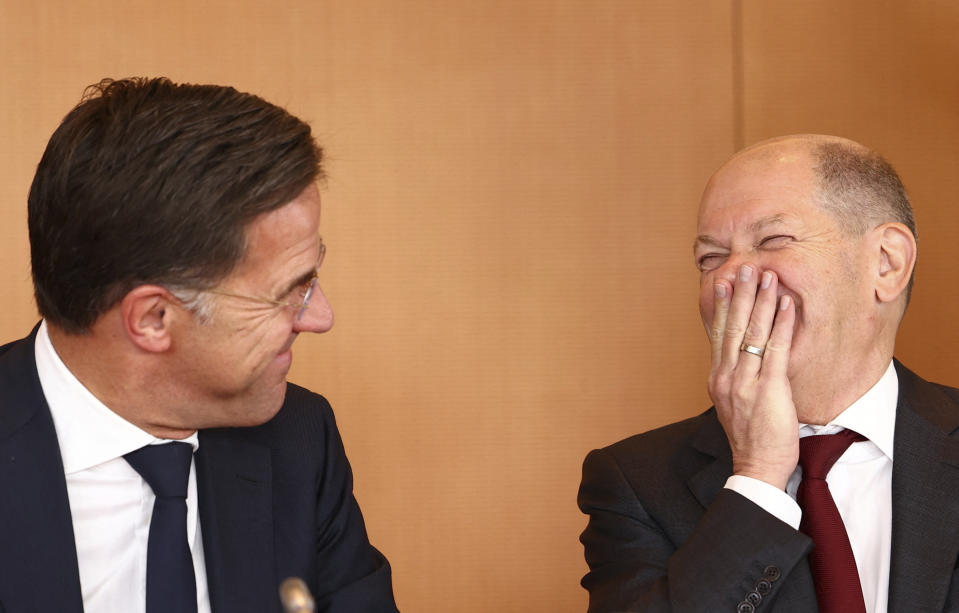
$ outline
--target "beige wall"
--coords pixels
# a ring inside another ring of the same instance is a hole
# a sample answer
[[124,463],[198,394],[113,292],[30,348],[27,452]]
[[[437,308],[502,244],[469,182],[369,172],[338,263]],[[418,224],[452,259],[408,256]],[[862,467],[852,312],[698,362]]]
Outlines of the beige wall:
[[587,600],[577,581],[586,569],[577,537],[585,522],[575,506],[580,464],[587,450],[705,409],[706,352],[696,309],[697,280],[690,251],[698,194],[710,171],[742,143],[785,132],[825,131],[851,136],[877,148],[899,167],[916,203],[922,239],[918,286],[900,345],[903,359],[931,378],[957,382],[954,252],[959,219],[949,200],[959,183],[959,84],[956,80],[959,10],[950,2],[675,0],[669,2],[594,0],[397,1],[223,2],[84,0],[29,3],[0,0],[0,284],[0,339],[21,337],[37,319],[30,293],[24,203],[34,167],[54,126],[89,84],[105,76],[166,75],[176,80],[232,84],[281,104],[310,121],[330,157],[322,232],[331,249],[321,278],[338,316],[333,332],[299,340],[291,378],[331,398],[356,474],[356,489],[372,537],[393,563],[398,604],[406,611],[577,611]]

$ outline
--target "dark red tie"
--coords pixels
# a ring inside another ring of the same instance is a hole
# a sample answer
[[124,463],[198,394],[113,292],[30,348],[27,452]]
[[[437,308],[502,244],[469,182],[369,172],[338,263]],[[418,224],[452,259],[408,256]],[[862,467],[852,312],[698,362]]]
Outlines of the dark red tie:
[[803,511],[800,530],[813,539],[814,547],[808,557],[815,585],[820,613],[866,613],[859,575],[846,530],[825,479],[833,465],[852,443],[866,439],[853,431],[845,430],[837,434],[808,436],[800,439],[800,464],[804,473],[797,494],[797,501]]

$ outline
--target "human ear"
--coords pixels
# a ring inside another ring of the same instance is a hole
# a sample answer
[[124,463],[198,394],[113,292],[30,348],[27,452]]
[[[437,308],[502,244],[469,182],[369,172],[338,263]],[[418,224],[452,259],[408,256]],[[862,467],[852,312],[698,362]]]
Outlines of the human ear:
[[142,285],[136,287],[125,295],[120,302],[120,312],[124,331],[131,342],[144,351],[155,353],[167,351],[172,346],[171,331],[171,321],[173,317],[172,302],[172,296],[166,288],[155,285]]
[[909,228],[902,223],[894,222],[888,222],[876,228],[880,256],[878,272],[876,279],[876,297],[881,302],[891,302],[897,299],[908,287],[916,261],[917,253],[917,246],[915,237]]

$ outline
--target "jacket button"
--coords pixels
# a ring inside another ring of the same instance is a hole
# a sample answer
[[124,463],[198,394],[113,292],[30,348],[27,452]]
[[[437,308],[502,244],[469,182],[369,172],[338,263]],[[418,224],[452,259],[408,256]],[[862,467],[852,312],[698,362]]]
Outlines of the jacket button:
[[776,581],[781,578],[781,572],[779,568],[771,565],[766,567],[763,572],[763,578],[772,583]]
[[755,591],[764,596],[770,592],[772,587],[770,582],[764,579],[760,579],[756,584]]
[[762,597],[759,593],[755,591],[750,591],[752,592],[747,593],[745,597],[744,601],[749,603],[757,607],[762,601]]
[[755,609],[754,605],[753,605],[748,602],[743,601],[738,604],[737,609],[737,613],[755,613]]

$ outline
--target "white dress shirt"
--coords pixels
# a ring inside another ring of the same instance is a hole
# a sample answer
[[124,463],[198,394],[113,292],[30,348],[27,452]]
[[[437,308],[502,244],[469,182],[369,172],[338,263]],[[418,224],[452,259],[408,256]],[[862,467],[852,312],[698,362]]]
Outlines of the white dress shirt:
[[[101,403],[69,370],[56,353],[43,321],[36,336],[35,355],[41,386],[52,414],[63,462],[75,539],[84,609],[86,613],[145,613],[147,544],[154,500],[152,489],[122,456],[145,445],[169,442],[154,437],[125,420]],[[187,531],[197,583],[198,613],[210,613],[202,540],[197,509],[195,462],[191,465],[187,501]],[[198,437],[195,433],[183,441],[198,449]]]
[[[852,444],[828,473],[826,480],[846,528],[855,557],[867,613],[887,613],[891,547],[891,496],[894,430],[898,392],[898,377],[891,361],[881,379],[860,398],[828,424],[823,426],[801,424],[800,437],[818,434],[834,434],[844,429],[851,429],[869,440]],[[801,467],[797,467],[789,479],[785,492],[767,483],[747,477],[735,475],[729,478],[725,486],[742,494],[778,518],[798,529],[802,512],[795,500],[797,490],[802,477]]]

